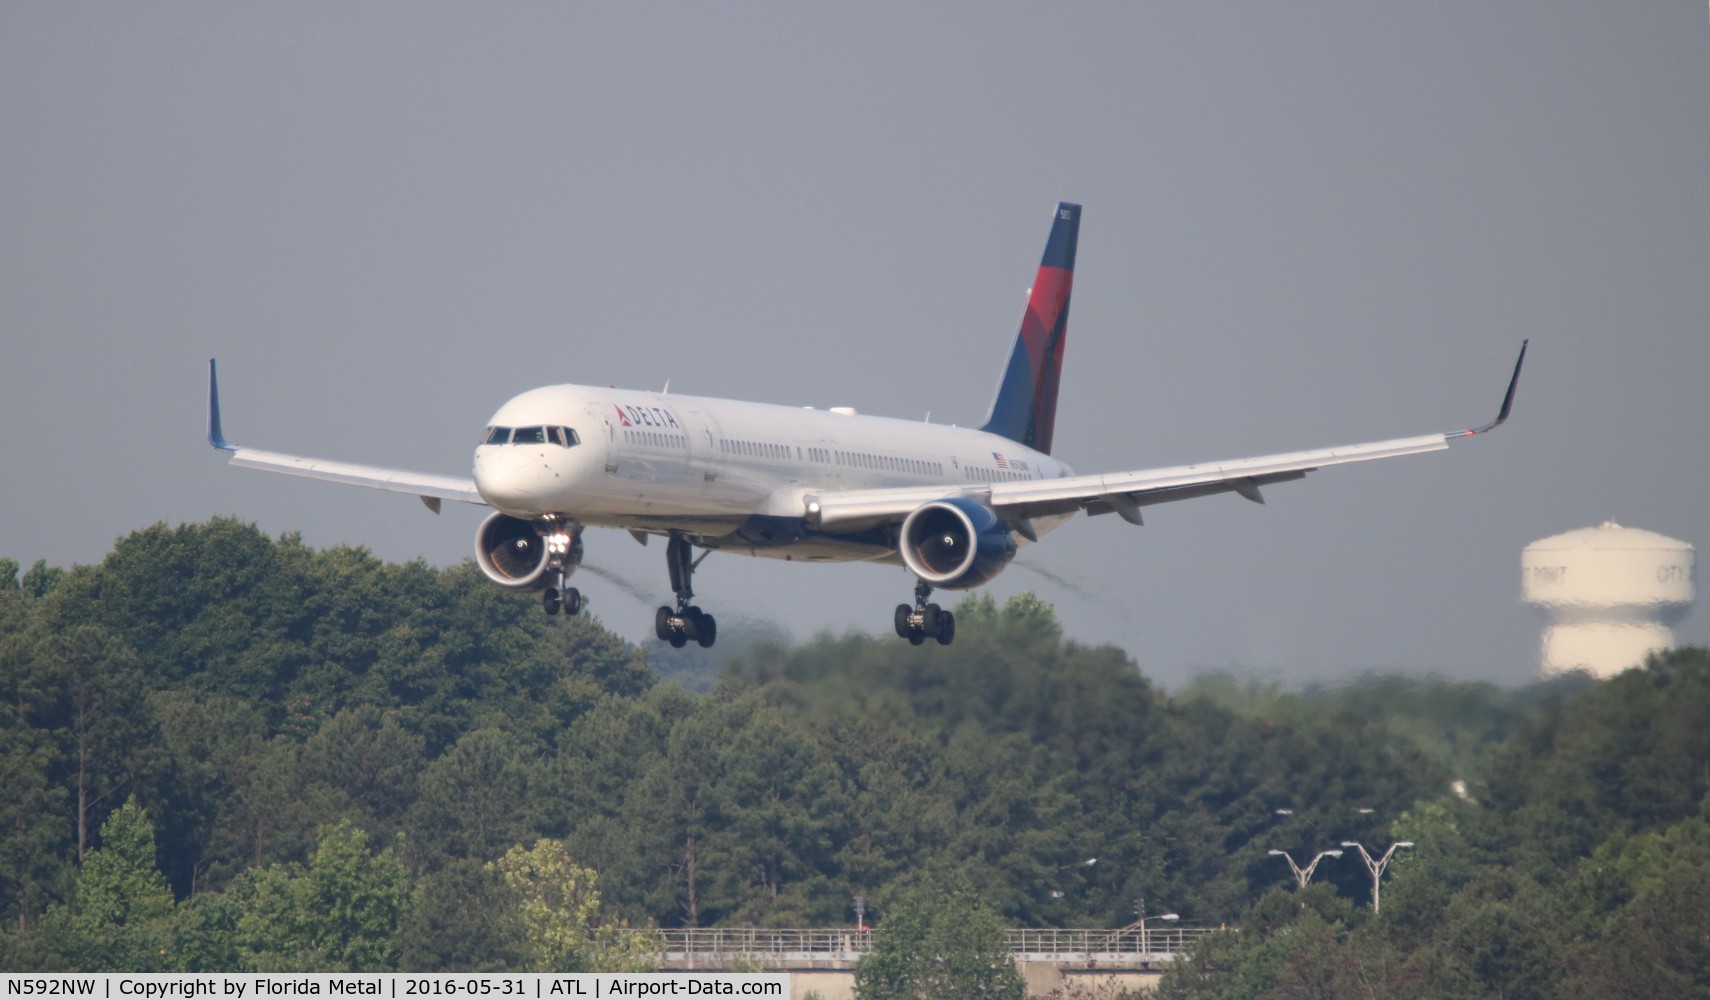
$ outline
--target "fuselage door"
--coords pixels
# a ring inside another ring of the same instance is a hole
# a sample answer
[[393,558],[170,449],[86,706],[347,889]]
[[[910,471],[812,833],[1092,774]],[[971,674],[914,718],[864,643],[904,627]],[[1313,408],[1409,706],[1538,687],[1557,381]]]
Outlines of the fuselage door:
[[719,445],[721,434],[717,421],[706,408],[698,404],[685,404],[680,411],[688,424],[692,467],[700,470],[700,479],[706,489],[711,489],[717,483],[723,464],[723,453]]
[[583,435],[583,445],[597,450],[606,474],[610,475],[616,473],[617,455],[616,440],[617,430],[615,413],[610,406],[600,400],[589,400],[587,407],[589,433]]

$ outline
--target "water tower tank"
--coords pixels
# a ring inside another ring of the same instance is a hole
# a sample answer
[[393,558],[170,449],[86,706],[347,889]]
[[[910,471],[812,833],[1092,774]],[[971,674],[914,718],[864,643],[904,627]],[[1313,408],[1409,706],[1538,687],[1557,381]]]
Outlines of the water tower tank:
[[1606,522],[1594,527],[1579,529],[1542,539],[1527,546],[1522,553],[1522,600],[1540,608],[1547,620],[1541,643],[1541,670],[1548,675],[1581,668],[1604,678],[1641,663],[1648,651],[1673,648],[1675,640],[1671,626],[1685,616],[1695,596],[1695,555],[1692,545],[1657,533]]

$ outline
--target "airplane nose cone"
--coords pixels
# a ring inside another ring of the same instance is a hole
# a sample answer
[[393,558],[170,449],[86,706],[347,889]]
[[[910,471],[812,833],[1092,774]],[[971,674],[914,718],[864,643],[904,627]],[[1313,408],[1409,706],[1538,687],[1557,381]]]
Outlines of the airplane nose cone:
[[483,499],[496,509],[507,512],[530,513],[538,506],[548,484],[543,481],[543,469],[540,462],[529,456],[516,452],[496,449],[493,453],[478,453],[475,460],[474,475],[475,484]]

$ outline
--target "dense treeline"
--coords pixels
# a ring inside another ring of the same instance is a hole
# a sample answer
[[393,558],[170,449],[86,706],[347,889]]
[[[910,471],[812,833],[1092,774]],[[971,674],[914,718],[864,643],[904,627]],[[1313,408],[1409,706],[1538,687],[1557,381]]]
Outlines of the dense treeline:
[[[645,656],[587,619],[546,619],[533,601],[492,588],[472,566],[386,565],[358,548],[315,551],[229,520],[133,533],[99,565],[65,570],[0,563],[0,908],[0,961],[13,968],[506,968],[628,962],[610,931],[624,925],[833,925],[850,921],[856,892],[881,921],[915,875],[977,887],[984,905],[1009,925],[1122,926],[1137,905],[1242,930],[1217,937],[1175,995],[1280,996],[1276,970],[1376,953],[1397,970],[1468,946],[1539,922],[1519,899],[1548,899],[1583,920],[1548,919],[1558,931],[1649,904],[1659,870],[1690,861],[1710,772],[1710,665],[1701,651],[1682,654],[1608,684],[1566,683],[1509,693],[1487,685],[1378,679],[1299,695],[1215,678],[1168,697],[1117,650],[1066,641],[1049,607],[1026,595],[1000,607],[978,596],[960,606],[957,644],[917,649],[882,638],[824,635],[802,645],[758,644],[704,694],[657,682]],[[1393,868],[1381,922],[1360,909],[1371,883],[1356,861],[1328,865],[1298,902],[1275,847],[1303,858],[1348,838],[1379,846],[1404,835],[1420,845]],[[1526,944],[1538,961],[1567,969],[1543,943]]]
[[1392,834],[1418,845],[1401,856],[1383,890],[1381,919],[1354,898],[1315,884],[1305,894],[1273,889],[1245,911],[1235,932],[1216,936],[1165,978],[1161,997],[1229,1000],[1384,996],[1408,1000],[1449,998],[1710,997],[1710,650],[1688,649],[1657,657],[1574,698],[1547,699],[1514,737],[1492,750],[1481,792],[1419,803],[1396,821]]

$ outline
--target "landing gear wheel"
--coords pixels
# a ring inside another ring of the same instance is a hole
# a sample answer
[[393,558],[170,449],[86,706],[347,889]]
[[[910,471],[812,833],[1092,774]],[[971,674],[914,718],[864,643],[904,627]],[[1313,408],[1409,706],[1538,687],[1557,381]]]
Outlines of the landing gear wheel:
[[925,640],[924,634],[917,632],[912,632],[908,637],[908,641],[915,646],[919,646],[924,644]]
[[944,614],[938,605],[928,603],[922,611],[922,633],[929,638],[938,636]]
[[662,606],[657,609],[655,617],[656,635],[660,640],[669,640],[673,635],[672,620],[675,616],[669,607]]
[[697,629],[698,634],[696,640],[702,648],[709,648],[713,646],[716,639],[717,632],[716,619],[710,615],[703,615],[698,624]]
[[955,633],[955,620],[952,612],[945,611],[941,613],[937,626],[936,639],[940,645],[948,645],[953,642]]
[[561,607],[561,599],[557,588],[548,587],[543,593],[543,605],[546,614],[550,616],[557,615]]
[[898,637],[903,638],[909,638],[913,627],[911,620],[914,611],[906,604],[897,604],[895,612],[895,630]]
[[583,605],[583,598],[578,588],[569,588],[564,594],[562,600],[562,608],[566,615],[575,615],[579,613]]

